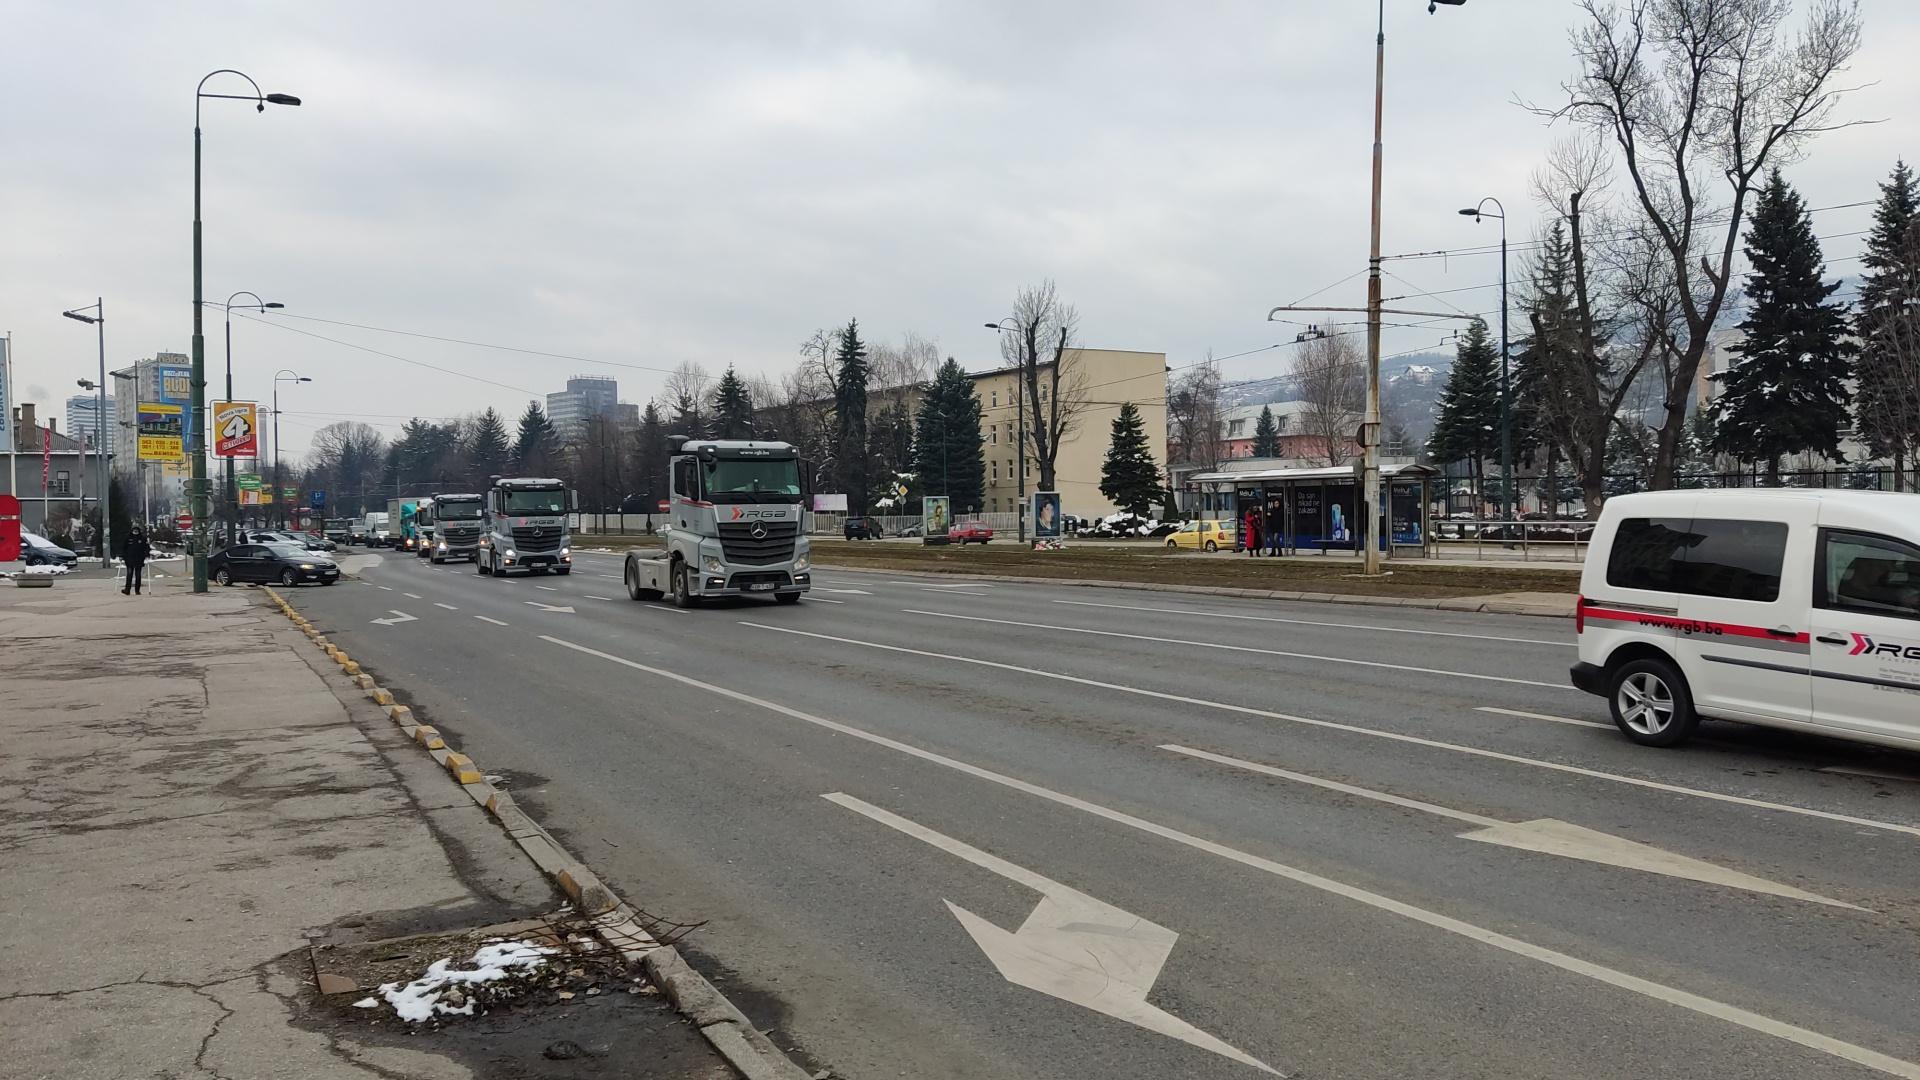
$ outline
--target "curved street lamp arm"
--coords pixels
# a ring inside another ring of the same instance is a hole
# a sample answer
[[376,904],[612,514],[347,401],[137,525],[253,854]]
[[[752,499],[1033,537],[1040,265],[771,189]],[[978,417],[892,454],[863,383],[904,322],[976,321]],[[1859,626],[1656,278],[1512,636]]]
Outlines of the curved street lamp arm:
[[[200,100],[204,98],[213,98],[254,101],[259,111],[264,111],[265,98],[256,81],[246,74],[235,69],[218,69],[204,76],[196,88],[196,114],[195,125],[197,129],[200,125]],[[233,74],[245,79],[254,90],[253,95],[208,94],[204,90],[205,83],[216,75]]]

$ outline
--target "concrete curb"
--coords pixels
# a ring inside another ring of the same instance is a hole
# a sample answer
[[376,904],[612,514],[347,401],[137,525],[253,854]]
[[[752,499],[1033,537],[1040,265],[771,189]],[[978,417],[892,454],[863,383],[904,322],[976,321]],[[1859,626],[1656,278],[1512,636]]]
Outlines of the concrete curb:
[[1100,588],[1320,603],[1327,603],[1559,618],[1573,618],[1571,599],[1563,610],[1471,597],[1431,599],[1187,585],[1132,581],[1052,578],[897,569],[883,570],[816,561],[815,568],[837,572],[882,575],[916,575],[952,579],[1055,586]]
[[383,707],[386,716],[433,757],[478,805],[482,807],[589,922],[598,938],[630,965],[639,967],[726,1061],[746,1080],[810,1080],[809,1074],[794,1063],[708,980],[688,966],[677,950],[654,939],[633,909],[514,803],[510,795],[488,784],[478,765],[468,755],[448,749],[436,727],[416,723],[410,707],[393,703],[392,695],[308,623],[273,588],[264,591],[278,608],[332,658],[367,697]]

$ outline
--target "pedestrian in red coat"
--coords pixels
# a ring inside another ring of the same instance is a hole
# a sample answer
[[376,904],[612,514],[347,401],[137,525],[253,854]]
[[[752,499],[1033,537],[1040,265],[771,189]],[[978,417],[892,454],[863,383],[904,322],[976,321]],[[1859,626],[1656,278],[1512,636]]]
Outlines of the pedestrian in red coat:
[[1261,523],[1259,509],[1256,507],[1247,509],[1243,522],[1244,535],[1243,539],[1244,545],[1250,557],[1257,557],[1260,549],[1260,529]]

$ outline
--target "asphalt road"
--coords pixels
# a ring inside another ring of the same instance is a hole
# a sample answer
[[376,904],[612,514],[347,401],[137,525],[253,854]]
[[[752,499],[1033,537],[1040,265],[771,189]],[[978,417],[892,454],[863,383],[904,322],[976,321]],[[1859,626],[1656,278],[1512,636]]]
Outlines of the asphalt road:
[[1563,621],[821,571],[799,607],[747,601],[686,612],[625,598],[617,557],[587,554],[572,575],[494,579],[393,554],[336,587],[299,589],[292,602],[491,771],[630,901],[672,920],[705,921],[689,952],[783,1044],[845,1077],[1139,1078],[1292,1077],[1920,1078],[1920,757],[1718,723],[1684,750],[1640,749],[1607,726],[1603,703],[1566,687],[1573,628]]

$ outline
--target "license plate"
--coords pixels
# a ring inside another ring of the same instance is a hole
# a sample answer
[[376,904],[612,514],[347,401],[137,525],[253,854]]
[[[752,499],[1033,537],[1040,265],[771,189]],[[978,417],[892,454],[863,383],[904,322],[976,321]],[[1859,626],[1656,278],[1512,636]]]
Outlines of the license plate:
[[766,582],[762,583],[752,583],[746,586],[747,591],[762,592],[775,590],[777,587],[776,583]]

